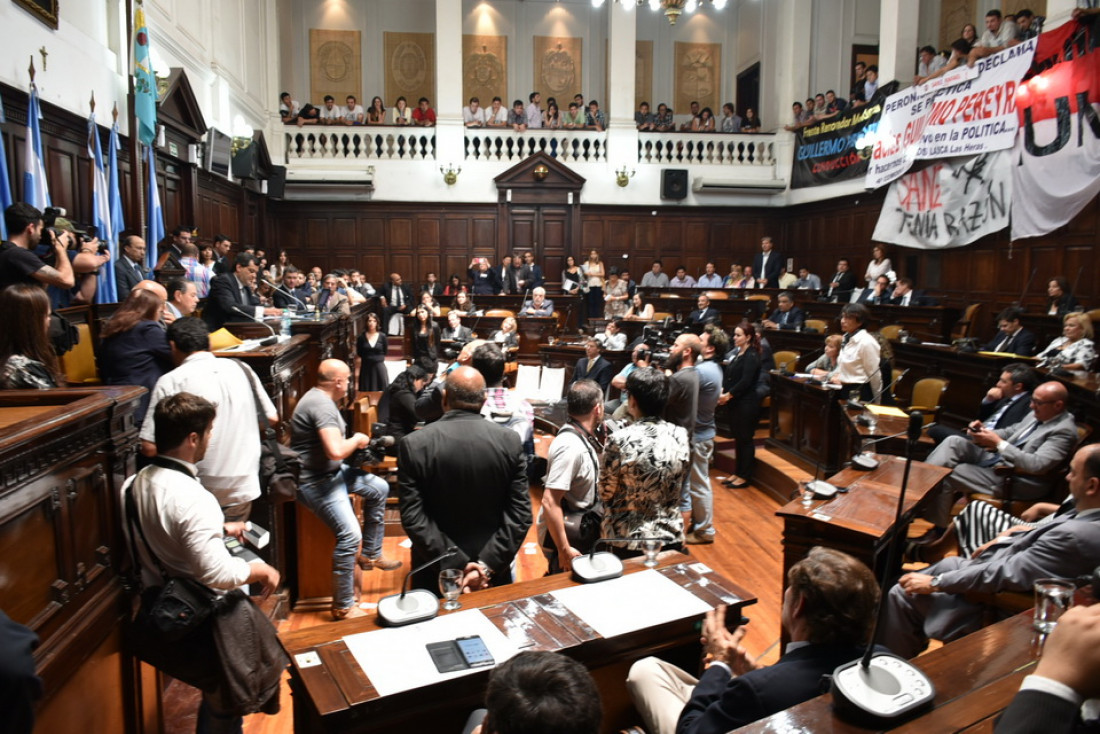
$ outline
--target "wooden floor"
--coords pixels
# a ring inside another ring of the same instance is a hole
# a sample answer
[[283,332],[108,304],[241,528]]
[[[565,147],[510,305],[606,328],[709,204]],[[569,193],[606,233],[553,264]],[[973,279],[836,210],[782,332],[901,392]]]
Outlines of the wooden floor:
[[[715,523],[718,533],[714,545],[690,546],[692,556],[756,594],[760,601],[745,611],[750,620],[745,640],[746,647],[755,655],[768,652],[761,662],[772,663],[779,657],[778,647],[770,648],[779,638],[781,597],[781,526],[774,513],[780,505],[773,499],[757,489],[729,490],[719,483],[726,474],[714,470],[711,474],[715,500]],[[396,572],[369,571],[362,573],[362,602],[369,604],[386,595],[397,591],[409,565],[409,550],[401,545],[403,537],[386,537],[384,555],[404,560],[404,567]],[[198,702],[197,693],[176,682],[166,697],[165,730],[168,734],[192,734]],[[283,686],[283,711],[277,716],[254,715],[246,719],[244,730],[247,734],[291,734],[293,729],[291,696]],[[546,561],[538,549],[533,526],[517,559],[517,580],[541,577],[546,571]],[[299,613],[280,623],[280,630],[294,630],[330,621],[328,613]],[[533,489],[532,497],[536,519],[541,492]],[[456,722],[456,731],[462,723]]]

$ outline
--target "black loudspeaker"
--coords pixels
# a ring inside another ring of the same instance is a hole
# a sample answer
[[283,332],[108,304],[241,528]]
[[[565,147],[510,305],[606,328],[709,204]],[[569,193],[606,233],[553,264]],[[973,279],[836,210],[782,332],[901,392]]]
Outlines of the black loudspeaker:
[[257,178],[256,171],[256,144],[253,143],[233,153],[231,169],[234,177],[238,179],[253,179]]
[[284,197],[287,171],[286,166],[271,166],[271,172],[267,182],[268,186],[267,191],[268,198],[281,199]]
[[688,169],[663,169],[662,174],[661,199],[682,200],[686,198],[688,194]]

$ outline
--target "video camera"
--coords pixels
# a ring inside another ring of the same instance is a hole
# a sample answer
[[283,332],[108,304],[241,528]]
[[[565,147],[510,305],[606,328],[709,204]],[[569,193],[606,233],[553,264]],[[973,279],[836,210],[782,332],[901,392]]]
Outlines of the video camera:
[[395,445],[395,439],[390,435],[385,435],[388,428],[386,424],[374,423],[372,427],[372,437],[367,446],[356,450],[347,460],[348,466],[359,467],[365,465],[382,463],[387,454],[387,449]]
[[[53,246],[55,241],[64,236],[68,229],[57,226],[57,220],[64,218],[66,212],[63,208],[47,207],[43,214],[43,236],[37,253],[45,264],[52,267],[56,267],[56,251]],[[70,239],[66,249],[73,251],[79,251],[83,246],[96,240],[98,234],[96,225],[89,225],[83,228],[66,220],[74,236]],[[101,255],[108,252],[108,243],[100,241],[97,248],[97,254]]]

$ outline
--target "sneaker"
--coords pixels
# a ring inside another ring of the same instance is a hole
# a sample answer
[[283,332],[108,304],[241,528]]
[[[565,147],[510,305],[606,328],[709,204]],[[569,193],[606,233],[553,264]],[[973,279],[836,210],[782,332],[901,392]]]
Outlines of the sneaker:
[[373,568],[384,571],[390,571],[398,569],[403,565],[401,560],[389,559],[382,556],[372,559],[360,554],[357,560],[359,567],[363,570],[369,570]]
[[713,544],[715,541],[715,534],[702,534],[695,532],[693,532],[685,535],[685,543],[689,545],[700,544]]

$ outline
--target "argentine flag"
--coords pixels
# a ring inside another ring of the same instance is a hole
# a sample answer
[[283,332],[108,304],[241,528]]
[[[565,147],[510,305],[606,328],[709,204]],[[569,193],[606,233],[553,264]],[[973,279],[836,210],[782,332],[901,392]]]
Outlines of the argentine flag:
[[[10,183],[5,146],[3,136],[0,134],[0,212],[6,209],[14,203]],[[7,235],[6,226],[2,216],[0,216],[0,239],[7,240]],[[0,99],[0,123],[6,122],[2,102]]]
[[24,171],[24,202],[42,211],[52,205],[48,189],[39,126],[39,120],[41,116],[38,92],[36,87],[32,82],[31,87],[27,120]]
[[146,267],[153,271],[157,262],[158,245],[165,236],[165,231],[156,173],[156,159],[154,150],[152,146],[147,146],[146,167],[148,171],[147,207],[146,242]]
[[92,223],[96,228],[100,241],[109,245],[111,261],[99,269],[96,299],[98,303],[113,303],[117,301],[116,286],[112,264],[117,256],[110,213],[106,168],[104,164],[95,116],[93,111],[88,120],[88,154],[93,164]]

